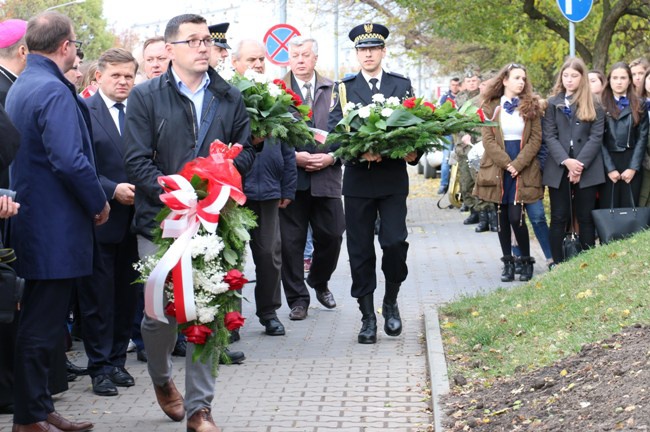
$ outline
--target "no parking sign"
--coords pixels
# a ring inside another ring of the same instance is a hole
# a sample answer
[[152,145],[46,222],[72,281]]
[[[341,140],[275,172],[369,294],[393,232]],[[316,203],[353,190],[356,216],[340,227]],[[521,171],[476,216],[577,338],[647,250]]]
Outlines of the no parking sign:
[[288,43],[294,36],[300,36],[300,32],[293,26],[286,24],[279,24],[270,28],[265,35],[263,39],[266,51],[266,58],[272,63],[279,66],[288,66],[289,62],[289,50]]

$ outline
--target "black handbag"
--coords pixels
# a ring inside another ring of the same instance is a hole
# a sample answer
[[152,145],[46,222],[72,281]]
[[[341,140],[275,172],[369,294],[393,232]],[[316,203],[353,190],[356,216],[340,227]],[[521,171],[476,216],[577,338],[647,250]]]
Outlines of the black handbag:
[[0,250],[0,323],[10,323],[13,321],[15,312],[18,304],[21,300],[24,288],[24,279],[17,276],[15,270],[8,264],[16,260],[15,254],[13,249],[5,248]]
[[632,201],[632,207],[628,208],[614,208],[614,189],[612,192],[612,197],[609,209],[600,209],[592,210],[592,214],[601,245],[630,236],[640,231],[647,229],[650,225],[650,207],[636,207],[631,186],[627,183]]
[[569,231],[565,233],[562,245],[563,256],[565,261],[570,259],[582,252],[582,248],[579,237],[578,233],[576,233],[574,229],[573,212],[572,191],[570,183],[569,186],[569,211],[570,215],[569,222]]

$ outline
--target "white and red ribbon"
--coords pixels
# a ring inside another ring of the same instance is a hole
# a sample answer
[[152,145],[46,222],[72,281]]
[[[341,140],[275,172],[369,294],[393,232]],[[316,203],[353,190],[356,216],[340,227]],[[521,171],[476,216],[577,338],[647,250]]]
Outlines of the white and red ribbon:
[[145,286],[145,311],[148,316],[162,322],[168,323],[164,313],[164,288],[166,279],[171,270],[174,284],[174,300],[176,308],[176,318],[179,324],[194,320],[197,316],[194,298],[191,248],[189,243],[202,225],[207,232],[214,233],[218,225],[219,213],[226,203],[232,192],[239,192],[226,184],[214,190],[204,200],[199,200],[193,187],[189,181],[180,175],[171,175],[158,178],[159,183],[169,192],[160,195],[161,201],[171,209],[171,214],[162,222],[163,238],[177,238],[160,260],[150,275]]

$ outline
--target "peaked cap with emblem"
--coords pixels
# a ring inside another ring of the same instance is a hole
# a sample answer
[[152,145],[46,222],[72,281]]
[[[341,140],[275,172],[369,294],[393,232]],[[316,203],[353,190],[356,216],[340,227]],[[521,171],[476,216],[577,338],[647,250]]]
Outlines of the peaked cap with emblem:
[[222,48],[227,49],[231,49],[227,42],[226,33],[228,29],[230,24],[227,22],[221,23],[212,25],[208,27],[210,33],[215,45]]
[[362,24],[355,27],[349,32],[349,38],[355,44],[355,48],[359,48],[381,46],[385,46],[385,40],[389,37],[389,32],[388,28],[380,24],[366,23],[367,24]]

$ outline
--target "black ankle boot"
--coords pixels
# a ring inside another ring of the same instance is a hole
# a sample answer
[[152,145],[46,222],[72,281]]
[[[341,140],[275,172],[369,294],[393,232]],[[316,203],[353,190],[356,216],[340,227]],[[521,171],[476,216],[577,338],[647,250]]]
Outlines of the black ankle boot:
[[377,323],[376,316],[374,311],[373,298],[373,294],[369,294],[357,299],[362,316],[362,326],[358,336],[358,343],[363,344],[372,344],[376,343]]
[[489,228],[491,232],[498,232],[498,228],[497,213],[492,207],[492,209],[488,211],[488,218]]
[[521,281],[528,281],[532,279],[534,268],[535,259],[532,257],[521,257],[522,269],[519,279]]
[[479,233],[488,231],[489,229],[488,213],[486,210],[482,210],[478,213],[479,217],[479,221],[477,227],[475,227],[475,232]]
[[522,258],[520,257],[515,256],[514,258],[515,266],[515,275],[523,273],[522,272],[523,265],[522,261]]
[[402,324],[397,302],[397,298],[401,284],[387,281],[385,294],[382,307],[382,314],[385,320],[384,331],[388,336],[399,336],[402,331]]
[[463,222],[464,225],[467,225],[479,223],[479,213],[473,210],[472,210],[469,215]]
[[513,256],[505,256],[501,258],[501,259],[504,264],[504,266],[501,277],[501,282],[510,282],[514,280],[515,265],[515,261]]

